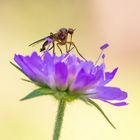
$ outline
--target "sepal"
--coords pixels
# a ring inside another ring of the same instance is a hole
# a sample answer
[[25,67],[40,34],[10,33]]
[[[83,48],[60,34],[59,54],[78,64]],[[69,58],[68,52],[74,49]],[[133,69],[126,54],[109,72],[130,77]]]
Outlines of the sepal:
[[50,94],[54,93],[54,91],[48,88],[39,88],[33,91],[23,98],[19,100],[21,101],[34,98],[39,96],[48,95],[52,95]]
[[12,62],[10,61],[11,66],[12,65],[21,72],[25,75],[27,76],[22,70],[21,68],[20,68]]
[[96,107],[102,114],[105,118],[110,124],[115,130],[116,128],[106,115],[99,105],[92,100],[90,99],[88,99],[88,102]]

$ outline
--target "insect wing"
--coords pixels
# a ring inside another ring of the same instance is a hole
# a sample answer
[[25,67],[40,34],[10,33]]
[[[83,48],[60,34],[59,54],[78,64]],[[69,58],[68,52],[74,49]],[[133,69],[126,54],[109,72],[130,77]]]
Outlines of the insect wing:
[[34,42],[29,45],[29,46],[33,46],[32,47],[43,41],[45,41],[47,37],[45,37],[41,39]]

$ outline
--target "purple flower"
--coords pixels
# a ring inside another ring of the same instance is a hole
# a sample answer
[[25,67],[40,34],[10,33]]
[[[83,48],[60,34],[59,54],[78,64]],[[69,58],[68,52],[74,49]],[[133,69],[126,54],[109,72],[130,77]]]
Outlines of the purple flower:
[[[80,59],[73,54],[67,54],[59,56],[54,55],[56,54],[51,55],[47,50],[43,55],[44,56],[40,56],[35,52],[33,52],[31,56],[29,56],[15,55],[14,59],[16,62],[20,67],[24,74],[28,76],[33,82],[38,84],[39,85],[44,85],[50,89],[57,92],[57,96],[63,92],[64,93],[68,93],[66,98],[72,98],[70,97],[74,96],[78,98],[82,96],[85,99],[97,99],[111,104],[117,106],[122,106],[128,104],[125,102],[121,100],[123,100],[127,98],[127,93],[123,91],[120,88],[107,86],[105,85],[110,82],[114,77],[118,69],[119,68],[115,68],[112,72],[105,72],[105,64],[103,63],[99,65],[94,65],[93,62],[89,61],[84,61]],[[106,43],[105,45],[101,47],[102,50],[108,46]]]

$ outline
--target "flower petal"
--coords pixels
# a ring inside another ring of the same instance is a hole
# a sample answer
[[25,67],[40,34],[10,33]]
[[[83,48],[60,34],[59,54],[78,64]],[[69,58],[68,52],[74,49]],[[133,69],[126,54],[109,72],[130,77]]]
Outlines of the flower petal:
[[55,79],[56,87],[59,89],[63,90],[67,88],[67,83],[68,85],[67,81],[68,83],[68,71],[66,66],[65,63],[60,62],[56,64],[55,65],[55,78],[54,76]]
[[43,65],[42,70],[43,72],[46,76],[46,78],[48,82],[48,84],[51,88],[55,88],[55,84],[54,75],[55,71],[54,73],[55,69],[54,71],[54,61],[56,57],[54,54],[52,57],[48,51],[46,51],[43,56]]
[[106,72],[105,75],[105,79],[104,84],[106,84],[111,81],[114,77],[118,69],[118,67],[116,68],[111,72]]
[[16,55],[15,54],[14,59],[16,62],[21,68],[26,75],[30,77],[28,78],[32,78],[30,79],[35,80],[36,78],[35,74],[32,70],[32,68],[31,70],[29,66],[28,68],[28,66],[24,61],[24,57],[21,55]]
[[76,78],[76,79],[72,84],[70,88],[71,90],[76,91],[82,91],[87,89],[88,88],[92,88],[96,82],[97,81],[96,77],[92,74],[87,74],[84,69],[81,69]]
[[44,61],[40,59],[42,58],[36,54],[38,53],[34,52],[33,52],[31,56],[27,56],[15,55],[15,60],[20,66],[24,72],[28,76],[34,81],[35,81],[45,84],[49,85],[52,88],[56,87],[55,86],[54,82],[51,81],[54,81],[50,78],[51,74],[47,73],[44,73],[47,71],[44,71],[44,66],[46,66],[42,64],[43,62]]
[[71,84],[74,80],[78,71],[79,66],[79,62],[77,61],[77,57],[73,54],[68,54],[67,56],[67,53],[62,61],[63,62],[67,65],[68,73],[68,83]]
[[118,88],[114,87],[97,87],[96,90],[95,88],[93,93],[89,93],[88,91],[88,94],[92,95],[89,97],[98,99],[103,100],[123,100],[127,98],[127,93]]
[[45,51],[43,55],[44,64],[45,63],[47,63],[49,65],[50,63],[50,66],[53,62],[53,60],[51,54],[47,51]]
[[129,104],[125,102],[121,102],[113,103],[105,100],[101,100],[115,106],[124,106]]
[[41,65],[41,63],[39,64],[35,63],[35,59],[37,62],[40,61],[40,57],[36,57],[36,55],[34,53],[30,56],[26,56],[24,57],[24,61],[26,64],[26,66],[27,64],[29,68],[33,71],[36,76],[36,79],[35,80],[44,84],[47,84],[47,86],[49,82],[47,76],[48,75],[45,75],[44,71]]
[[94,70],[94,65],[92,61],[87,61],[85,62],[86,61],[80,63],[80,69],[84,69],[84,71],[88,74],[92,73],[93,68]]
[[28,61],[35,67],[39,68],[39,70],[42,66],[43,61],[42,61],[40,56],[35,52],[33,52],[30,58],[29,56],[28,59],[29,57]]

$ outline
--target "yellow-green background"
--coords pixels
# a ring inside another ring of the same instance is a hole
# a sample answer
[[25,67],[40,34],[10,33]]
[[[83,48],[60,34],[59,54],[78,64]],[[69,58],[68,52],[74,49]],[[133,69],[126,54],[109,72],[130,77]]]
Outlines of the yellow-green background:
[[71,103],[67,106],[60,140],[126,140],[140,140],[140,58],[140,0],[99,0],[20,0],[0,0],[0,140],[51,140],[56,112],[57,106],[57,102],[51,97],[42,97],[20,103],[19,99],[21,98],[37,87],[33,85],[25,82],[19,79],[24,77],[22,74],[10,65],[9,61],[13,61],[13,57],[15,53],[25,54],[29,54],[34,50],[39,51],[39,46],[32,48],[27,46],[34,41],[47,35],[51,32],[55,32],[62,27],[71,27],[77,29],[74,35],[74,41],[77,45],[80,51],[87,59],[96,60],[99,53],[99,46],[105,43],[109,43],[111,47],[106,50],[107,57],[106,58],[107,70],[111,70],[118,65],[119,69],[114,80],[109,85],[120,87],[129,93],[127,101],[130,105],[123,107],[116,107],[97,101],[116,126],[118,130],[115,130],[110,126],[99,112],[93,107],[88,106],[79,101]]

